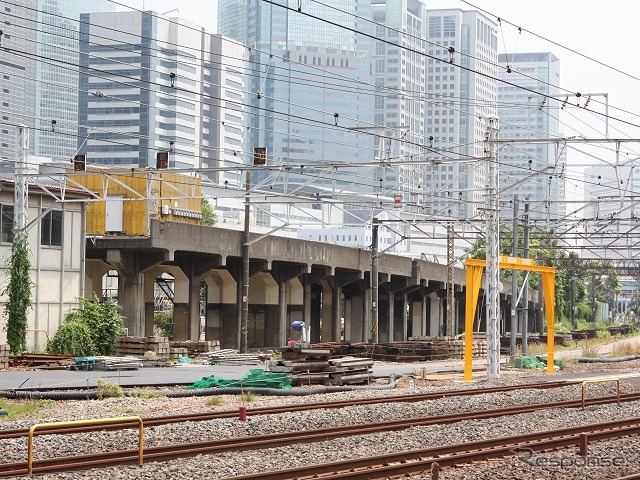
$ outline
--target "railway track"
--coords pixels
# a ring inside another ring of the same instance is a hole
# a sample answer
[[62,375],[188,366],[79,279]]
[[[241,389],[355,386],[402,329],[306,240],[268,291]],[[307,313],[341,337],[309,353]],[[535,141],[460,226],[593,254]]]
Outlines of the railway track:
[[[220,440],[144,448],[144,462],[163,461],[195,455],[268,448],[294,444],[325,441],[341,437],[407,429],[411,427],[452,423],[464,420],[473,420],[525,413],[552,408],[577,408],[582,406],[582,400],[569,401],[530,405],[522,405],[497,409],[457,413],[458,414],[414,418],[325,428],[314,430],[294,431],[250,437],[227,438]],[[139,460],[137,449],[118,451],[33,460],[33,473],[47,473],[128,464],[137,464]],[[0,464],[0,477],[28,474],[28,466],[26,461]],[[586,405],[597,405],[618,402],[617,396],[588,399]],[[620,402],[640,401],[640,393],[621,395]]]
[[[361,480],[380,480],[420,474],[431,469],[434,462],[443,467],[523,454],[530,454],[574,446],[577,450],[580,433],[588,433],[590,443],[640,434],[640,417],[610,422],[555,430],[536,432],[529,434],[448,445],[432,448],[375,456],[282,470],[226,478],[221,480],[301,480],[336,479]],[[639,478],[632,476],[628,478]]]
[[[410,394],[382,397],[330,402],[317,402],[282,406],[247,409],[247,416],[278,414],[305,410],[336,408],[342,408],[350,406],[402,402],[417,402],[440,399],[445,397],[475,395],[504,392],[513,390],[530,389],[547,389],[564,387],[582,383],[579,381],[556,381],[552,382],[541,382],[526,384],[475,389],[451,390],[421,394]],[[145,427],[159,426],[172,423],[206,421],[227,418],[238,418],[238,410],[213,412],[194,414],[174,415],[142,418]],[[136,423],[113,426],[101,426],[70,428],[62,430],[51,429],[44,432],[36,431],[36,435],[64,433],[76,433],[94,431],[98,431],[137,427]],[[0,441],[4,439],[27,437],[29,428],[0,431]]]

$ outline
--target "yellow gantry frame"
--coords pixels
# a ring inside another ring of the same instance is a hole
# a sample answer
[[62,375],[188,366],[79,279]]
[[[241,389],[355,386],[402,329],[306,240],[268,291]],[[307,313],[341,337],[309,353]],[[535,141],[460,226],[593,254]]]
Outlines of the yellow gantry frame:
[[[554,370],[554,327],[555,305],[555,278],[556,268],[534,265],[533,260],[529,259],[501,256],[499,264],[500,268],[506,268],[514,270],[521,270],[541,272],[544,296],[545,310],[547,322],[547,372],[551,374]],[[477,306],[483,270],[486,265],[486,260],[480,259],[466,259],[466,289],[465,312],[465,344],[464,381],[472,381],[472,357],[473,335],[473,322]]]

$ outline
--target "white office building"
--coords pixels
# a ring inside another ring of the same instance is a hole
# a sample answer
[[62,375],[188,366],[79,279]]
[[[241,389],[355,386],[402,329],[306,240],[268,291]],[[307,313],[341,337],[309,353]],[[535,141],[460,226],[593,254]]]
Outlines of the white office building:
[[[130,167],[155,167],[157,152],[169,152],[169,168],[195,168],[212,169],[238,163],[233,154],[242,149],[244,117],[244,64],[243,49],[221,36],[206,34],[202,28],[175,17],[164,17],[152,11],[91,14],[83,16],[81,35],[81,91],[87,92],[80,100],[80,117],[82,125],[78,146],[81,153],[86,154],[88,164]],[[223,170],[203,172],[216,182],[235,183],[236,173],[226,178]]]
[[425,187],[427,191],[427,211],[435,215],[453,218],[472,218],[485,200],[486,178],[486,162],[475,160],[465,161],[461,160],[485,157],[486,144],[485,139],[490,117],[496,117],[498,40],[495,20],[477,11],[465,11],[458,9],[427,10],[427,73],[425,145],[432,147],[430,156],[433,160],[425,174]]
[[388,165],[378,170],[377,177],[383,179],[380,189],[383,194],[402,194],[405,204],[422,203],[424,162],[428,153],[424,148],[425,101],[424,103],[426,61],[425,56],[426,9],[423,0],[403,0],[399,1],[373,0],[372,4],[373,20],[377,23],[376,30],[377,40],[372,42],[371,59],[371,71],[375,88],[374,123],[380,126],[381,139],[376,146],[375,157]]

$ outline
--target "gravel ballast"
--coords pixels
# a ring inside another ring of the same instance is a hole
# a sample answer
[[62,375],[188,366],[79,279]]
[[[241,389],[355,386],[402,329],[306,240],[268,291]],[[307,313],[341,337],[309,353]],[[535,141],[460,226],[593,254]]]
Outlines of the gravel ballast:
[[[182,479],[205,478],[214,479],[414,449],[514,435],[540,430],[556,429],[640,416],[640,402],[575,409],[556,409],[514,416],[413,428],[403,431],[354,436],[317,443],[292,445],[273,449],[223,453],[183,459],[162,463],[147,463],[143,467],[123,466],[90,471],[42,475],[42,479],[85,479],[103,477],[118,479]],[[312,410],[274,415],[249,416],[245,423],[236,418],[166,425],[145,428],[145,446],[152,446],[229,438],[416,417],[440,415],[526,404],[554,402],[581,398],[580,384],[546,390],[526,389],[501,393],[454,397],[424,402],[385,403],[325,410]],[[520,479],[573,478],[606,479],[633,472],[633,467],[640,464],[640,439],[633,437],[589,446],[588,459],[577,456],[577,449],[479,463],[443,470],[439,479]],[[36,418],[14,422],[0,422],[0,429],[22,428],[40,422],[137,415],[148,416],[238,409],[241,404],[239,396],[220,396],[221,406],[207,406],[208,397],[171,398],[112,398],[90,401],[58,401],[37,411]],[[136,448],[137,430],[124,431],[39,436],[34,439],[34,458],[44,458],[112,450]],[[257,397],[247,404],[247,409],[286,404],[410,394],[407,379],[402,379],[397,389],[385,391],[358,391],[300,397]],[[526,376],[506,374],[496,381],[477,380],[471,383],[414,381],[415,393],[458,388],[482,387],[526,382]],[[26,460],[27,454],[26,439],[2,440],[3,462]],[[615,383],[588,385],[588,398],[615,394]],[[625,368],[628,364],[618,364],[609,373],[638,371]],[[636,387],[623,382],[623,393],[635,391]],[[432,478],[429,473],[413,478]]]

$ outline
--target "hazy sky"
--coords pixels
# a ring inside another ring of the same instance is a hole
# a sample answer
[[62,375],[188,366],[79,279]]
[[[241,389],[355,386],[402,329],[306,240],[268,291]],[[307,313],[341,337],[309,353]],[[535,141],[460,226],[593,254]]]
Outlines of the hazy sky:
[[[499,53],[515,53],[550,51],[560,59],[561,89],[571,92],[608,94],[609,106],[609,137],[614,138],[640,138],[640,102],[638,95],[640,88],[640,64],[636,60],[634,47],[640,43],[640,3],[616,0],[610,2],[618,8],[604,8],[602,1],[588,0],[473,0],[468,3],[460,0],[427,0],[427,8],[452,8],[485,10],[490,17],[503,19],[498,34]],[[149,9],[162,13],[178,7],[180,11],[171,13],[204,27],[208,32],[215,33],[217,22],[217,1],[192,0],[187,2],[172,0],[118,0],[124,5],[139,9]],[[564,136],[583,136],[589,138],[604,138],[605,128],[603,117],[581,109],[568,109],[560,115]],[[575,145],[579,148],[607,162],[615,162],[614,145],[604,146]],[[569,163],[577,176],[582,173],[581,165],[587,163],[601,163],[591,157],[569,150]],[[640,157],[640,145],[632,143],[622,148],[626,157]],[[604,105],[597,105],[605,99],[600,96],[593,99],[589,107],[604,114]],[[568,186],[567,193],[581,195],[576,188]],[[579,54],[591,57],[601,64],[585,58]],[[625,124],[614,118],[630,122]],[[524,30],[520,34],[516,26]]]

